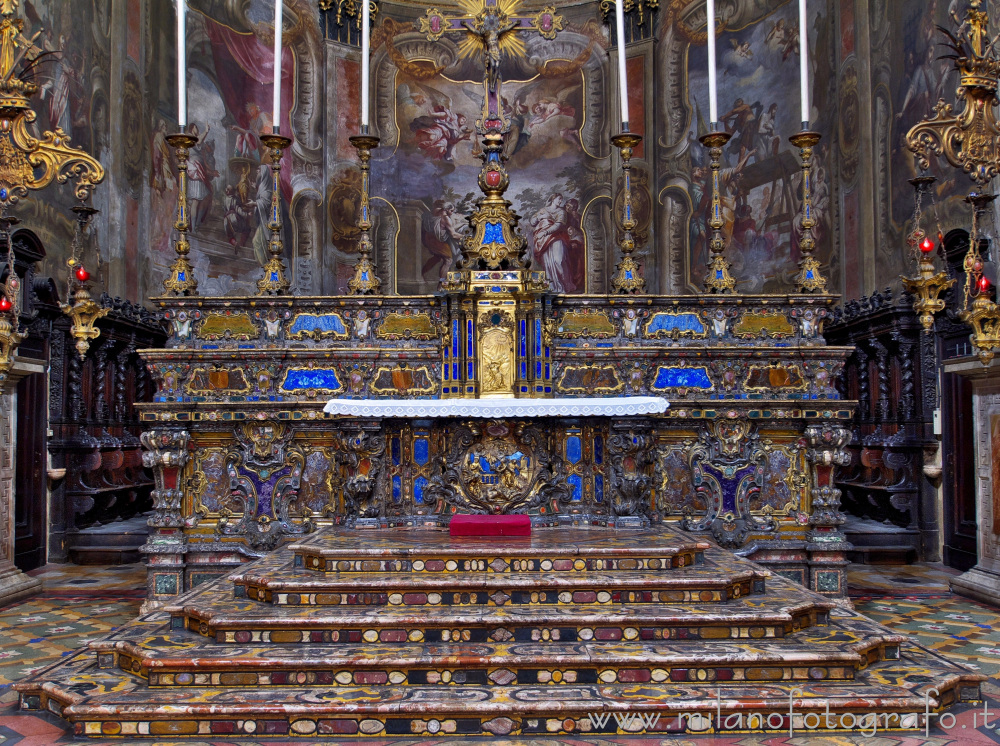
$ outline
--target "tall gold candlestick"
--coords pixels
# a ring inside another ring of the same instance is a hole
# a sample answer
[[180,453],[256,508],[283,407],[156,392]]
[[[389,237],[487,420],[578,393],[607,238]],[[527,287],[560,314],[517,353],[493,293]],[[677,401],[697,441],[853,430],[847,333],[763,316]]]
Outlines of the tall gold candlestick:
[[623,294],[637,294],[644,291],[646,283],[639,266],[632,255],[635,248],[634,230],[637,224],[634,215],[631,190],[631,160],[634,150],[642,140],[642,136],[625,131],[611,137],[611,143],[621,151],[623,178],[624,184],[622,226],[624,233],[621,243],[622,258],[616,267],[616,272],[611,282],[613,292]]
[[350,137],[350,142],[358,151],[362,177],[362,194],[360,214],[358,225],[361,232],[359,242],[359,258],[355,266],[354,276],[348,283],[348,293],[354,295],[379,294],[381,282],[376,272],[376,268],[371,260],[372,246],[370,231],[373,226],[370,209],[370,169],[371,151],[379,145],[380,139],[376,136],[365,133]]
[[268,225],[271,235],[268,247],[270,257],[264,269],[264,275],[257,283],[258,295],[282,295],[288,292],[290,285],[282,256],[284,249],[281,234],[282,229],[280,180],[281,162],[284,151],[292,144],[290,138],[277,134],[261,135],[261,141],[268,150],[268,154],[271,161],[272,181],[271,213]]
[[709,254],[704,287],[708,293],[733,293],[737,283],[731,274],[731,264],[722,256],[727,245],[722,232],[725,222],[722,215],[720,172],[722,149],[732,137],[729,133],[722,131],[708,133],[699,140],[709,151],[712,180],[712,210],[708,224],[713,232],[709,244]]
[[803,293],[824,292],[828,281],[820,274],[820,264],[813,254],[816,245],[812,230],[816,224],[813,212],[811,192],[812,161],[813,149],[821,138],[821,134],[810,131],[802,131],[789,138],[790,142],[800,149],[802,164],[802,190],[803,194],[802,211],[802,231],[799,243],[800,247],[799,272],[794,280],[797,292]]
[[190,229],[187,189],[188,181],[188,161],[190,149],[198,143],[197,137],[184,133],[178,133],[166,137],[168,144],[175,149],[178,163],[178,198],[177,217],[174,226],[177,232],[175,247],[177,257],[170,269],[170,275],[164,282],[164,287],[167,293],[181,296],[197,295],[198,284],[193,275],[193,271],[188,258],[190,247],[187,234]]

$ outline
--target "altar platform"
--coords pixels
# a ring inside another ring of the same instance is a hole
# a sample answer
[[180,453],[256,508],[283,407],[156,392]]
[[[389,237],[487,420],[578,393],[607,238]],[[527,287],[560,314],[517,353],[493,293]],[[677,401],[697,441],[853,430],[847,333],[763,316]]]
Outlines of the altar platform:
[[[387,736],[534,736],[569,734],[799,732],[857,731],[857,717],[878,716],[878,730],[923,730],[925,713],[979,697],[980,677],[851,610],[689,534],[661,526],[638,531],[565,527],[536,528],[529,538],[450,539],[445,528],[414,528],[360,532],[335,526],[280,550],[224,578],[206,583],[15,686],[23,710],[48,710],[71,722],[77,735],[96,738],[250,736],[353,738]],[[831,730],[814,724],[828,710],[834,716]]]

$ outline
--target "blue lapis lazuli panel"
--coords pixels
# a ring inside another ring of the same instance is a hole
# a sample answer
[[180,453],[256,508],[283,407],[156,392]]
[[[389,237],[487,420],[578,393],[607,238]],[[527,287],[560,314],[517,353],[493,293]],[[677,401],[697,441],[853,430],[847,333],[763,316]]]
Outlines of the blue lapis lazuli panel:
[[580,436],[569,436],[566,441],[566,450],[567,458],[572,464],[576,464],[580,462],[582,458],[582,442]]
[[567,482],[570,486],[572,490],[572,501],[582,501],[582,477],[579,475],[572,475],[568,477]]
[[285,378],[281,386],[282,390],[289,391],[311,389],[340,390],[342,385],[335,370],[331,369],[291,369],[286,372]]
[[429,439],[424,437],[414,438],[413,445],[413,452],[414,460],[417,464],[422,466],[427,464],[429,460]]
[[540,319],[535,319],[535,354],[540,357],[542,353],[541,346],[542,348],[542,323]]
[[428,482],[427,478],[420,476],[414,480],[414,502],[417,504],[423,504],[424,500],[424,495]]
[[402,482],[401,477],[397,475],[392,477],[392,494],[394,502],[401,502],[402,496]]
[[603,464],[603,436],[595,436],[593,447],[594,449],[594,464]]
[[316,315],[311,314],[307,315],[299,315],[295,320],[289,330],[289,334],[312,333],[318,332],[333,333],[343,335],[347,334],[347,330],[340,316],[335,314]]
[[603,502],[604,498],[604,492],[605,484],[603,475],[598,474],[594,476],[595,499],[597,503]]
[[505,245],[506,243],[503,233],[502,226],[499,222],[487,222],[484,228],[483,245],[494,243]]
[[709,389],[713,387],[705,368],[660,367],[653,385],[654,389],[659,390],[671,388],[686,388]]
[[653,315],[646,332],[652,335],[658,332],[671,332],[675,331],[682,332],[693,332],[699,334],[705,333],[705,327],[695,313],[673,314],[658,313]]
[[457,319],[453,321],[452,340],[452,354],[456,359],[459,355],[459,346],[460,342],[459,337],[459,322]]
[[391,456],[393,465],[397,466],[401,465],[401,443],[400,438],[394,436],[391,440]]

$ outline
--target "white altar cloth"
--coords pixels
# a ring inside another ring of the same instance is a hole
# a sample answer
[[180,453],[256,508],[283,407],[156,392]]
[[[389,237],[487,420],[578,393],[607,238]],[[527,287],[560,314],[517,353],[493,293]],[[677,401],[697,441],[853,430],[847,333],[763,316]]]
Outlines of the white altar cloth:
[[384,399],[357,399],[339,398],[329,400],[324,409],[327,414],[385,418],[429,418],[462,417],[502,418],[513,417],[584,416],[620,416],[658,414],[665,412],[670,405],[664,397],[635,396],[629,397],[533,399],[527,398],[447,399],[402,400]]

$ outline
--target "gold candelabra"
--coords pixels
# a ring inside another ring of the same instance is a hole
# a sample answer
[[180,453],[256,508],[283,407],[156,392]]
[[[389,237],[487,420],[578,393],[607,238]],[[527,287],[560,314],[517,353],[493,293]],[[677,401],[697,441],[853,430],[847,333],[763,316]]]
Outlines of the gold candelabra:
[[624,131],[611,137],[612,144],[620,150],[622,162],[623,180],[623,210],[621,226],[624,232],[621,243],[622,258],[616,267],[616,273],[611,282],[613,292],[621,294],[638,294],[644,291],[646,283],[639,265],[632,256],[635,247],[634,230],[637,224],[632,201],[631,160],[635,147],[643,140],[640,135]]
[[190,225],[188,202],[188,162],[190,150],[197,144],[198,140],[194,135],[180,133],[167,136],[167,142],[175,151],[178,164],[178,199],[177,216],[174,227],[177,232],[175,247],[177,257],[170,269],[170,276],[163,282],[167,293],[182,296],[192,296],[197,294],[198,283],[194,277],[193,269],[188,259],[190,248],[188,237]]
[[907,147],[914,153],[920,170],[930,169],[932,156],[942,156],[950,164],[968,174],[977,187],[968,199],[974,208],[969,250],[964,263],[966,278],[962,319],[972,327],[970,340],[983,364],[989,364],[1000,345],[1000,307],[986,296],[982,272],[983,262],[980,250],[979,221],[994,197],[982,193],[988,183],[1000,173],[1000,129],[996,113],[1000,57],[995,40],[990,39],[988,28],[988,12],[980,9],[983,0],[970,0],[966,18],[955,33],[942,29],[948,40],[945,45],[951,49],[955,68],[959,72],[960,84],[957,90],[961,110],[956,113],[954,107],[942,99],[935,105],[933,115],[911,127],[906,138]]
[[271,161],[272,183],[271,213],[268,227],[272,233],[268,247],[270,257],[264,269],[264,275],[257,283],[258,295],[283,295],[289,290],[290,286],[282,256],[284,249],[281,234],[282,229],[280,179],[281,161],[284,152],[291,144],[291,139],[276,133],[261,135],[261,141],[267,149]]
[[936,245],[928,236],[921,226],[923,197],[937,179],[931,176],[923,176],[909,180],[915,190],[915,207],[913,221],[913,229],[908,238],[912,258],[917,262],[917,277],[900,277],[904,288],[915,297],[913,305],[926,334],[933,330],[934,316],[945,308],[945,301],[939,297],[942,292],[954,285],[955,280],[948,277],[944,271],[937,271],[933,259],[933,252]]
[[354,268],[354,276],[348,283],[349,294],[356,295],[379,294],[381,283],[371,259],[372,248],[371,235],[372,226],[370,198],[370,169],[371,151],[379,145],[381,139],[364,131],[363,134],[350,137],[350,142],[358,151],[362,177],[360,211],[358,225],[360,230],[359,247],[359,258]]
[[816,222],[813,214],[811,182],[812,174],[812,158],[814,148],[821,138],[820,133],[804,130],[788,138],[790,142],[799,149],[802,165],[802,216],[801,223],[799,271],[794,280],[797,292],[802,293],[824,292],[827,281],[821,275],[819,262],[814,255],[816,242],[812,232]]
[[0,391],[4,387],[9,373],[13,366],[15,349],[22,342],[26,335],[19,331],[20,301],[20,281],[15,269],[13,246],[10,233],[11,226],[17,223],[19,219],[6,215],[0,215],[0,239],[7,245],[7,277],[3,287],[3,293],[0,297]]
[[704,282],[705,290],[711,293],[733,293],[737,282],[731,275],[731,264],[723,256],[726,246],[726,242],[722,232],[725,223],[722,212],[720,181],[720,170],[722,150],[731,138],[730,134],[724,131],[714,131],[700,137],[700,142],[709,150],[712,192],[711,215],[707,225],[712,228],[712,236],[709,243],[709,252],[707,272]]
[[109,313],[110,309],[103,307],[92,298],[89,291],[88,282],[91,276],[82,263],[82,252],[89,223],[98,210],[87,205],[79,204],[72,208],[77,218],[77,224],[74,234],[70,258],[66,261],[70,271],[69,288],[69,295],[72,299],[72,304],[60,304],[60,309],[72,319],[71,335],[76,339],[76,349],[82,361],[85,357],[92,342],[100,336],[100,331],[96,326],[96,321]]
[[990,297],[990,283],[983,273],[984,264],[980,249],[980,225],[996,197],[990,194],[972,193],[967,198],[973,209],[972,226],[969,249],[964,261],[964,267],[966,271],[966,282],[964,288],[964,310],[961,315],[962,320],[972,327],[971,340],[983,365],[988,365],[1000,348],[1000,310],[997,305]]
[[[635,11],[636,25],[642,27],[645,23],[647,15],[650,15],[659,8],[659,0],[624,0],[623,9],[623,13],[627,15]],[[607,23],[608,18],[613,14],[616,0],[602,0],[600,4],[600,9]]]

